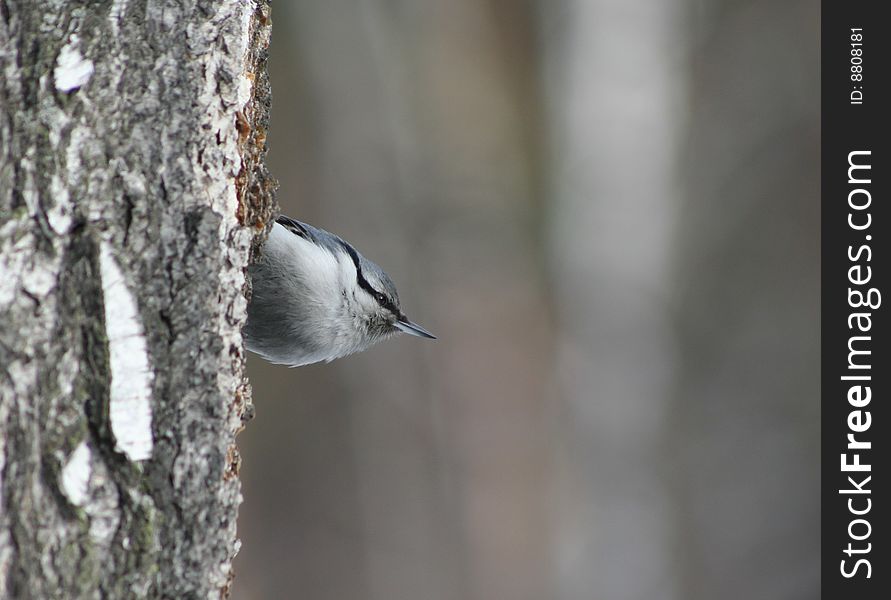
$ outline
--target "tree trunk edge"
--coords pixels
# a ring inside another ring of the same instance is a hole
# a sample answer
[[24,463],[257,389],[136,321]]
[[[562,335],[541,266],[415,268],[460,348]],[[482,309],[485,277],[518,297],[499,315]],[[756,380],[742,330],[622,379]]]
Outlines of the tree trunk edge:
[[[259,0],[252,17],[251,36],[246,63],[246,70],[253,83],[250,100],[245,110],[235,115],[242,166],[236,178],[236,189],[238,201],[237,217],[241,225],[250,228],[253,233],[249,260],[253,258],[270,230],[279,211],[275,198],[278,183],[270,173],[266,165],[267,139],[272,99],[272,93],[268,70],[268,61],[272,22],[269,0]],[[235,432],[236,436],[254,416],[251,387],[244,370],[244,358],[240,363],[241,380],[232,403],[239,423]],[[225,478],[237,480],[240,476],[241,458],[237,444],[234,439],[227,452]],[[222,599],[230,597],[232,585],[236,574],[231,564],[241,545],[236,536],[234,551],[231,555],[227,579],[220,593]],[[251,279],[245,275],[244,297],[249,302],[251,291]]]

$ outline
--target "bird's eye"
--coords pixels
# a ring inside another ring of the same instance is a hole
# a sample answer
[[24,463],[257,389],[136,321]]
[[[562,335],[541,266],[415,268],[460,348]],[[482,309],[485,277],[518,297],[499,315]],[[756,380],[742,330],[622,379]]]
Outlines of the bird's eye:
[[383,304],[386,302],[386,298],[383,293],[376,292],[374,295],[375,299],[380,303]]

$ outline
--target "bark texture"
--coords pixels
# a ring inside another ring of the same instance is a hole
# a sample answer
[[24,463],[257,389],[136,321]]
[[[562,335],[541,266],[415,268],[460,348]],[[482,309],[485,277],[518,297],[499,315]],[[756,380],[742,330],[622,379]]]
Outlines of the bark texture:
[[0,487],[0,598],[201,598],[226,596],[232,575],[231,561],[237,549],[235,526],[240,494],[235,436],[251,407],[240,332],[246,313],[245,266],[273,211],[272,182],[263,164],[270,95],[265,67],[269,36],[268,3],[264,0],[119,0],[91,3],[0,0]]

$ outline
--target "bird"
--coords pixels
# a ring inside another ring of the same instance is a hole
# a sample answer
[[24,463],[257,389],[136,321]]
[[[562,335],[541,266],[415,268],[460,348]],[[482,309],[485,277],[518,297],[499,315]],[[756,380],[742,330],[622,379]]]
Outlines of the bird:
[[396,287],[381,267],[366,258],[340,236],[280,214],[276,219],[266,241],[260,248],[259,256],[248,268],[252,289],[248,306],[246,323],[242,331],[245,347],[271,363],[296,367],[324,361],[328,362],[361,351],[400,332],[427,339],[437,339],[434,335],[408,319],[402,311]]

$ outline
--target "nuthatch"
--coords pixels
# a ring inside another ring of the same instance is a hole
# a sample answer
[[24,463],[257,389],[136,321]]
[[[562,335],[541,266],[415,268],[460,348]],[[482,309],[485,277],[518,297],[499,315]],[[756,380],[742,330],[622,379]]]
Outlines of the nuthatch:
[[366,349],[375,343],[400,332],[420,337],[435,339],[428,331],[413,323],[403,314],[394,283],[380,267],[367,259],[340,237],[285,216],[279,216],[276,221],[257,262],[249,267],[253,292],[243,333],[246,348],[273,363],[296,366],[332,360]]

